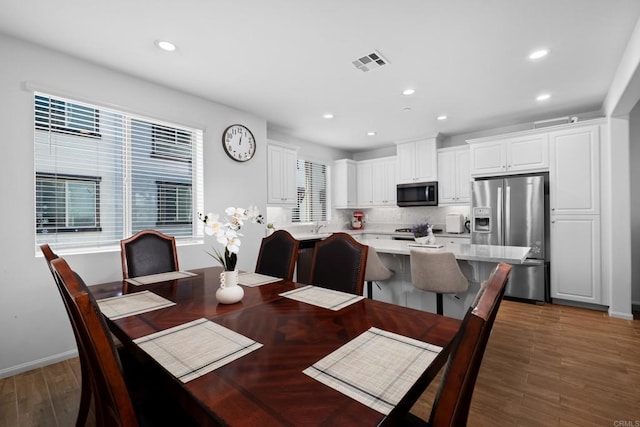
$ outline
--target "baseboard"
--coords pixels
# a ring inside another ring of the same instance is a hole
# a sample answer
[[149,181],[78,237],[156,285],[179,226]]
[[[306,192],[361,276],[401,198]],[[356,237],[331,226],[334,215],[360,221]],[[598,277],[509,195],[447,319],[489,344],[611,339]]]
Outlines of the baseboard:
[[609,310],[608,313],[610,317],[613,317],[628,320],[633,320],[633,316],[632,313],[629,313],[617,312]]
[[76,349],[50,356],[40,359],[0,370],[0,379],[13,376],[18,374],[52,364],[78,356],[78,351]]

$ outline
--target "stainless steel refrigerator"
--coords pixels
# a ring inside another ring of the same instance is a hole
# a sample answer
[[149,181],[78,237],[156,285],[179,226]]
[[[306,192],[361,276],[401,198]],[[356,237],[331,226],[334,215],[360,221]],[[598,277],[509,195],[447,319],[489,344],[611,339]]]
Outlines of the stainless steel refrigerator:
[[516,176],[478,180],[472,183],[471,234],[471,244],[516,246],[528,246],[532,248],[528,257],[522,265],[513,265],[510,279],[505,292],[506,296],[543,302],[549,300],[548,281],[549,262],[548,243],[549,216],[548,211],[548,174]]

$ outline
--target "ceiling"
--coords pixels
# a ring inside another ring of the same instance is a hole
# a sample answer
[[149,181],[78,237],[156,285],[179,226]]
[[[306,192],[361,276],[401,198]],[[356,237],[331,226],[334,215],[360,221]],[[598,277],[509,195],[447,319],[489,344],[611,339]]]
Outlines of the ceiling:
[[[352,151],[362,151],[413,138],[457,134],[599,110],[640,13],[639,0],[348,0],[303,1],[289,0],[173,0],[66,0],[62,3],[45,0],[3,1],[0,23],[0,32],[30,41],[118,70],[266,118],[269,128],[308,141]],[[390,63],[365,73],[357,69],[351,62],[377,50]],[[174,53],[163,52],[154,45],[156,40],[170,40],[178,46]],[[528,54],[541,47],[551,50],[547,58],[529,61]],[[548,92],[552,98],[540,103],[534,98]],[[405,88],[415,88],[415,95],[402,95]],[[323,119],[324,113],[333,113],[334,119]],[[448,120],[436,120],[439,115],[448,115]]]

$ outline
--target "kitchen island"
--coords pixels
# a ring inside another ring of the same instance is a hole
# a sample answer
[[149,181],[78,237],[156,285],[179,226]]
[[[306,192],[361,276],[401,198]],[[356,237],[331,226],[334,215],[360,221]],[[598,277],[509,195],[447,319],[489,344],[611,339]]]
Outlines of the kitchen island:
[[444,294],[444,314],[451,317],[462,318],[475,297],[481,282],[486,278],[499,262],[511,264],[522,264],[530,251],[529,247],[502,246],[447,243],[443,241],[443,248],[432,248],[420,247],[417,243],[409,241],[361,238],[359,242],[374,248],[378,253],[381,260],[387,267],[394,271],[394,275],[388,280],[374,283],[373,288],[373,299],[379,300],[425,311],[436,312],[436,297],[435,293],[418,290],[412,285],[409,253],[413,249],[432,252],[453,252],[463,272],[470,282],[468,291],[464,294]]

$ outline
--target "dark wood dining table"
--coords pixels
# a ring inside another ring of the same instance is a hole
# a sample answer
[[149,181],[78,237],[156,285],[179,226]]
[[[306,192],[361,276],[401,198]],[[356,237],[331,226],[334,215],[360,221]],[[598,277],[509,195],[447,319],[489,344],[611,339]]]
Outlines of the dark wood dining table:
[[[219,304],[215,298],[221,267],[191,270],[196,276],[141,286],[134,286],[124,281],[106,283],[89,287],[95,298],[100,299],[143,290],[149,290],[176,303],[174,306],[114,320],[107,319],[109,327],[131,354],[151,367],[154,374],[161,378],[167,393],[176,399],[199,425],[282,425],[301,426],[324,425],[376,425],[397,423],[402,413],[408,411],[445,363],[454,337],[460,325],[459,320],[368,299],[364,299],[337,311],[333,311],[280,296],[279,294],[305,285],[289,281],[282,281],[255,287],[243,287],[245,294],[241,302],[229,305]],[[384,415],[304,374],[305,369],[366,331],[372,326],[439,346],[443,349],[390,414]],[[263,347],[211,372],[185,383],[175,378],[132,341],[137,338],[186,323],[199,318],[205,318],[261,343]]]

